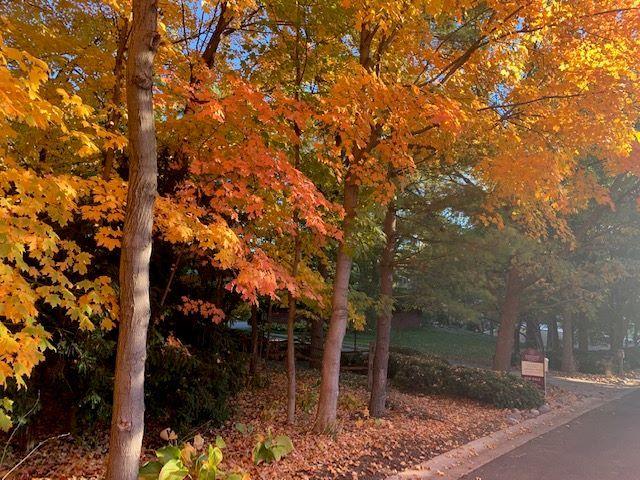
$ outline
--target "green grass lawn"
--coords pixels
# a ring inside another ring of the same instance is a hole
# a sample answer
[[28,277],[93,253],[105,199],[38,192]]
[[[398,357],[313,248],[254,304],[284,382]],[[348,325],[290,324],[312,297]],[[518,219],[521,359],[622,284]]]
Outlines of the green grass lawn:
[[[489,366],[491,362],[495,347],[495,338],[487,335],[471,332],[463,329],[431,327],[423,327],[410,329],[392,330],[392,345],[413,349],[441,356],[455,362]],[[345,339],[345,344],[353,344],[355,335],[358,347],[367,347],[370,341],[374,339],[374,332],[355,332],[350,331]]]

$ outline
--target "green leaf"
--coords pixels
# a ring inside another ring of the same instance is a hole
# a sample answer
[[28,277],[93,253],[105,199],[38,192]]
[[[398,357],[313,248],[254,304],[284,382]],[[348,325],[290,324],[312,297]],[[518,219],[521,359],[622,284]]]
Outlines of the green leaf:
[[216,467],[222,462],[223,456],[221,449],[218,447],[214,447],[211,445],[209,446],[208,457],[208,462],[211,466]]
[[221,436],[217,436],[215,442],[215,446],[221,449],[226,447],[226,443],[225,442]]
[[4,431],[8,431],[12,427],[13,423],[10,414],[13,405],[13,401],[5,397],[0,399],[0,430]]
[[260,443],[254,448],[252,456],[254,461],[254,463],[257,465],[263,462],[269,463],[274,460],[272,453],[268,448],[266,448],[264,444]]
[[292,452],[294,448],[291,440],[288,436],[284,435],[279,435],[274,439],[272,448],[271,449],[275,460],[278,461],[283,457],[287,455]]
[[258,443],[254,448],[252,451],[252,458],[253,462],[257,465],[263,461],[264,461],[261,450],[262,448],[262,443]]
[[146,462],[139,470],[138,478],[141,480],[157,480],[159,475],[162,468],[162,464],[156,460],[151,462]]
[[181,450],[176,446],[169,445],[160,449],[156,451],[156,455],[159,460],[163,465],[167,463],[171,460],[179,460],[180,458]]
[[273,461],[278,461],[282,458],[290,453],[294,448],[291,439],[285,435],[280,435],[274,438],[269,433],[266,438],[263,436],[258,436],[258,442],[252,452],[252,458],[256,466],[262,462],[269,463]]
[[207,459],[207,455],[203,453],[198,456],[194,463],[196,471],[200,470],[204,466],[206,466]]
[[183,480],[189,473],[186,467],[182,463],[179,459],[171,459],[163,466],[158,476],[158,480]]
[[217,473],[218,473],[217,469],[211,469],[207,467],[209,466],[204,465],[198,472],[198,480],[216,480]]
[[7,432],[13,425],[13,423],[11,417],[5,413],[6,412],[0,410],[0,430]]

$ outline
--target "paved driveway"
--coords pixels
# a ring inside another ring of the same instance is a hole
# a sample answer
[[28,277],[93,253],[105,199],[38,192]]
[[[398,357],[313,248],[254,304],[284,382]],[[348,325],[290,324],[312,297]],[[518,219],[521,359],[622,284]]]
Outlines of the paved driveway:
[[640,480],[640,390],[596,409],[525,444],[487,464],[462,478],[462,480]]

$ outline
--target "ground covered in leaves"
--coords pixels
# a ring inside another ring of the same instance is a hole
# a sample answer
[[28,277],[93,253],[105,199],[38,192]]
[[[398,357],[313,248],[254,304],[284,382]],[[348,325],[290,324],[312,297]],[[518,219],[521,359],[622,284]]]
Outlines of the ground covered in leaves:
[[[197,433],[212,442],[219,434],[226,442],[224,464],[227,470],[242,470],[248,472],[252,479],[289,480],[352,479],[382,479],[395,472],[414,467],[432,457],[506,426],[508,411],[461,399],[443,397],[410,395],[391,390],[389,400],[389,416],[381,420],[370,418],[366,408],[368,397],[365,377],[353,375],[343,375],[339,405],[339,430],[334,436],[316,435],[310,431],[317,399],[318,371],[303,371],[299,374],[297,426],[287,426],[285,420],[285,375],[281,372],[268,371],[263,377],[270,380],[266,386],[247,389],[234,400],[235,413],[221,428],[215,428],[205,425],[183,436],[187,441]],[[99,478],[103,473],[107,441],[107,431],[88,433],[89,441],[71,441],[68,437],[48,442],[22,464],[11,478]],[[285,433],[291,437],[295,450],[280,462],[257,466],[252,464],[251,453],[257,435],[270,430],[276,435]],[[158,432],[168,426],[178,431],[179,425],[155,425],[150,421],[145,440],[145,458],[153,457],[153,450],[163,444]]]

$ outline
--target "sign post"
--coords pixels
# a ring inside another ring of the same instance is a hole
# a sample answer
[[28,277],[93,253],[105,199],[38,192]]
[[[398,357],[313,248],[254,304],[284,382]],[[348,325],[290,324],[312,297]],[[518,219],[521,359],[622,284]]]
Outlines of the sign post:
[[543,352],[541,352],[535,349],[530,348],[525,350],[521,353],[521,372],[522,378],[536,385],[546,394],[546,360]]

